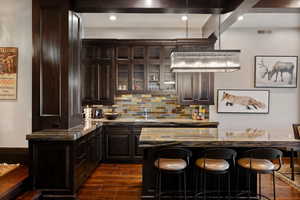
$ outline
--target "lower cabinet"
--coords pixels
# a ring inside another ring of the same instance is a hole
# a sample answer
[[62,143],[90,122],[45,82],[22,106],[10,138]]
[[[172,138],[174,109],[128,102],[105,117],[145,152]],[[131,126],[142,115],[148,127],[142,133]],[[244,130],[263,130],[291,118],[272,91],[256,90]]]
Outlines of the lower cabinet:
[[141,129],[140,127],[132,126],[128,127],[124,126],[105,126],[104,130],[105,144],[105,161],[108,162],[121,162],[132,163],[141,162],[142,160],[142,153],[139,148],[138,146]]
[[43,199],[63,199],[75,196],[78,189],[86,180],[102,159],[103,147],[102,132],[101,127],[75,141],[49,141],[29,140],[29,145],[31,161],[30,170],[30,175],[33,185],[33,189],[41,191]]

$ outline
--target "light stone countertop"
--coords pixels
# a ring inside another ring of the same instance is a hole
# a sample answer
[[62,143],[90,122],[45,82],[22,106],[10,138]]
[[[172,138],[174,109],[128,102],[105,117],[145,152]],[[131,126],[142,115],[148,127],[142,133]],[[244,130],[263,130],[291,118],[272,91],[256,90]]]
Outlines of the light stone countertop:
[[255,129],[251,128],[243,130],[227,130],[215,128],[143,128],[140,138],[140,147],[162,146],[167,145],[197,146],[210,146],[214,147],[219,146],[230,146],[245,147],[260,146],[289,147],[287,146],[294,147],[300,146],[300,140],[295,139],[293,130],[285,129],[287,130],[271,130]]

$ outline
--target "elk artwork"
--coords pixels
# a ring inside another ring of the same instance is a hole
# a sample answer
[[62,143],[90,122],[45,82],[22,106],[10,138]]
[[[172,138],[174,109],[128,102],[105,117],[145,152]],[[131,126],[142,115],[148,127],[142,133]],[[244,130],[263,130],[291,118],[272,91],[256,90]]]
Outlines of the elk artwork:
[[264,79],[268,74],[268,80],[272,80],[273,76],[276,75],[274,82],[277,82],[278,80],[278,74],[280,73],[281,78],[281,82],[285,81],[284,80],[283,77],[283,73],[287,73],[291,76],[290,77],[288,81],[288,84],[292,84],[293,79],[293,75],[295,66],[292,62],[285,62],[277,61],[270,70],[269,70],[268,66],[264,64],[264,60],[262,59],[260,64],[259,62],[259,67],[264,69],[264,71],[262,74],[261,78]]

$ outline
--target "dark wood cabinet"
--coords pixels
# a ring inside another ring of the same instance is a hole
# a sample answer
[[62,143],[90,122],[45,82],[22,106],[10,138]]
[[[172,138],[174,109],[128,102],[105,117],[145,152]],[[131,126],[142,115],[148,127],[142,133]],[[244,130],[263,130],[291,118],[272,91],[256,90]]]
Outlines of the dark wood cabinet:
[[115,87],[115,76],[114,53],[114,47],[110,44],[98,42],[94,44],[94,43],[88,40],[84,40],[83,44],[82,53],[82,65],[81,69],[82,79],[81,77],[82,85],[82,104],[96,104],[111,105],[114,103]]
[[214,73],[179,73],[177,81],[178,81],[177,86],[178,84],[178,100],[180,104],[185,105],[213,105],[214,103]]
[[75,141],[51,141],[29,140],[29,147],[31,160],[30,173],[34,189],[42,191],[43,198],[49,198],[58,199],[70,197],[74,197],[74,196],[79,188],[86,180],[102,159],[103,149],[102,130],[99,128],[94,131],[86,135]]
[[121,126],[105,126],[104,136],[105,138],[105,161],[108,162],[120,162],[131,163],[140,162],[142,159],[142,155],[140,150],[139,149],[138,145],[139,137],[141,130],[142,129],[134,126],[127,127]]
[[45,0],[33,0],[33,19],[33,24],[32,28],[33,34],[33,56],[32,79],[32,127],[33,131],[44,129],[59,128],[68,128],[80,124],[81,120],[80,78],[80,59],[81,37],[81,30],[82,26],[80,16],[74,12],[70,11],[71,7],[71,1],[65,1],[55,0],[51,1]]

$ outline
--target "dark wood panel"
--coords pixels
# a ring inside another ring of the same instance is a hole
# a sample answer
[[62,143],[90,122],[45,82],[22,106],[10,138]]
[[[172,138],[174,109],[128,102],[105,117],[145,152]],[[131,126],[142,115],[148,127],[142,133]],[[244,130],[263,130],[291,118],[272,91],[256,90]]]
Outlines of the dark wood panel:
[[52,128],[68,128],[79,124],[81,120],[80,77],[79,69],[80,67],[80,32],[81,26],[80,17],[73,12],[69,12],[71,5],[71,0],[64,1],[56,0],[49,1],[45,0],[33,0],[32,18],[33,46],[32,86],[32,127],[33,131]]
[[42,8],[40,13],[41,27],[41,34],[43,38],[41,41],[41,53],[40,51],[41,59],[41,79],[42,83],[41,88],[42,97],[41,102],[41,115],[60,115],[60,103],[61,99],[60,94],[60,86],[61,52],[61,47],[60,49],[61,41],[61,16],[57,14],[57,8]]
[[235,9],[243,0],[204,0],[200,1],[196,0],[191,0],[187,2],[180,0],[153,0],[150,2],[147,0],[138,0],[140,1],[133,0],[129,0],[125,1],[121,0],[101,1],[97,0],[84,0],[86,1],[79,0],[75,0],[74,9],[79,12],[110,12],[133,13],[180,13],[187,12],[187,8],[189,13],[205,14],[210,13],[216,13],[220,12],[224,13],[229,12]]
[[9,148],[1,147],[0,150],[0,163],[4,163],[17,164],[15,163],[26,164],[24,165],[28,164],[29,159],[28,150],[27,148]]
[[256,8],[300,8],[300,0],[259,0],[261,1],[254,6]]
[[70,11],[69,14],[69,85],[68,83],[69,89],[69,108],[70,126],[72,127],[78,125],[82,119],[81,114],[81,82],[80,84],[81,78],[81,60],[80,58],[82,45],[81,44],[82,22],[81,18],[77,13]]

